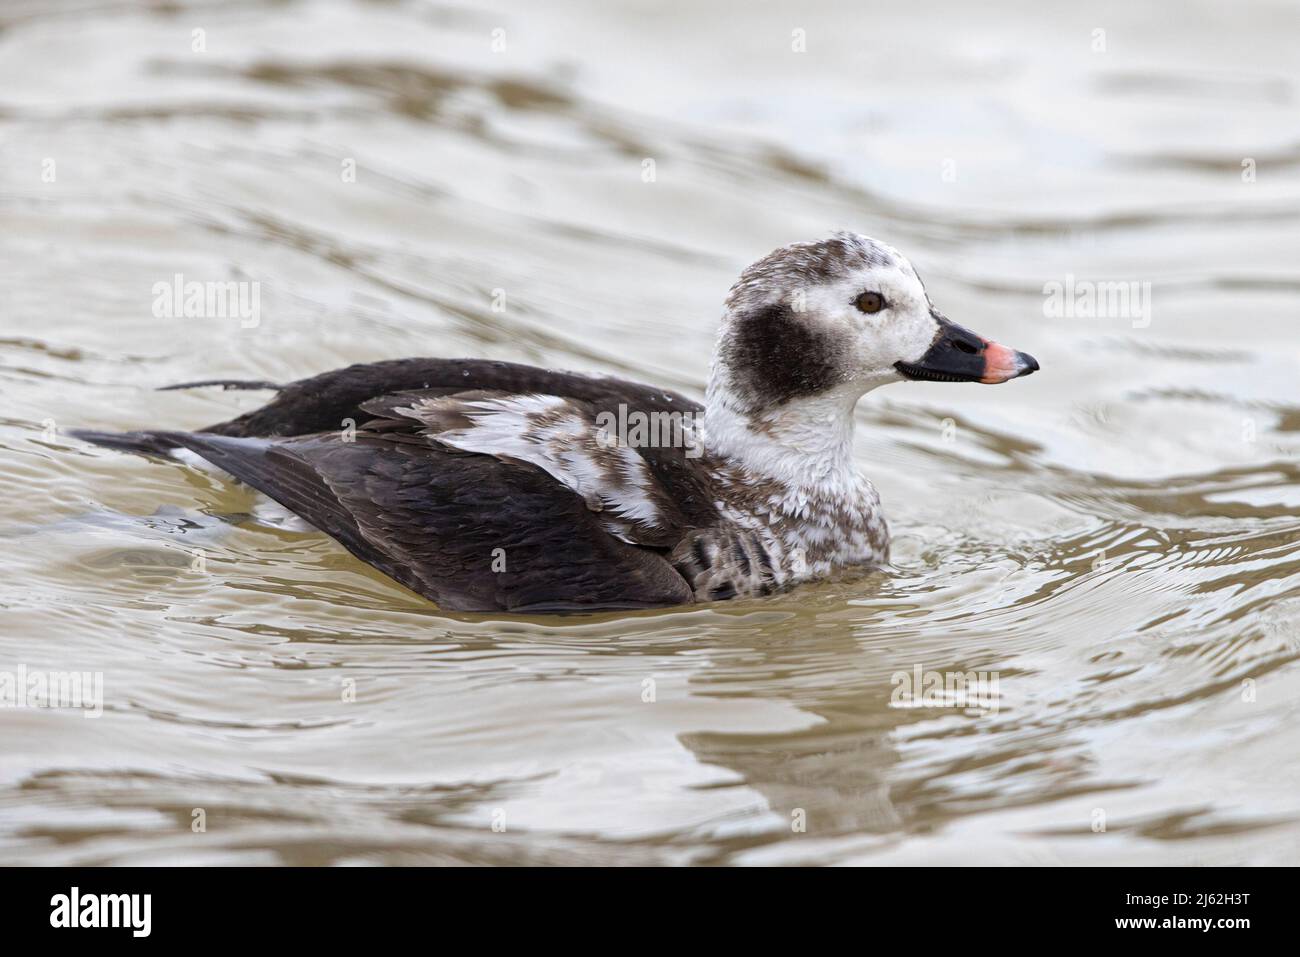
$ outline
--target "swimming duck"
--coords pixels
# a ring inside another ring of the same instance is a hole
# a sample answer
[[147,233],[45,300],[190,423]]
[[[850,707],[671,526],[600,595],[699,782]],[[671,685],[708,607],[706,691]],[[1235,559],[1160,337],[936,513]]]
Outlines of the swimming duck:
[[286,384],[216,380],[169,387],[217,386],[277,391],[269,405],[198,431],[78,432],[77,436],[100,445],[153,454],[193,453],[260,491],[401,584],[449,610],[535,612],[654,607],[768,594],[800,582],[887,563],[890,539],[877,491],[853,464],[854,407],[864,393],[888,383],[909,380],[1000,383],[1040,368],[1032,357],[976,335],[939,313],[909,260],[887,244],[851,232],[779,248],[745,269],[727,296],[703,405],[667,390],[616,378],[555,371],[498,360],[415,358],[359,364]]

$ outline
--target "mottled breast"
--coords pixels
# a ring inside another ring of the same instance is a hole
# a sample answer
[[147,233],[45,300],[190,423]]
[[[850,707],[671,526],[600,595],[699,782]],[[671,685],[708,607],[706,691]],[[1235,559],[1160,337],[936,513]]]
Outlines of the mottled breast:
[[692,588],[698,601],[713,601],[763,595],[806,581],[824,579],[841,572],[875,568],[889,561],[889,534],[875,489],[865,478],[857,478],[837,494],[810,495],[796,492],[772,482],[760,482],[723,466],[713,474],[722,497],[716,504],[722,519],[715,525],[690,531],[673,549],[669,560]]

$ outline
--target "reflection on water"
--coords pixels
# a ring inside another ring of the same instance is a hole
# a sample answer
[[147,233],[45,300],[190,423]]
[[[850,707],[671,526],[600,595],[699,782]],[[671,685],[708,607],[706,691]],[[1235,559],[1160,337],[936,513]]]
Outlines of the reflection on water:
[[[1243,18],[1207,5],[1174,24],[1143,3],[1081,13],[1070,4],[948,6],[942,20],[852,4],[660,5],[447,6],[303,1],[283,4],[17,5],[0,16],[3,293],[0,556],[0,670],[103,672],[103,717],[32,707],[0,709],[0,846],[6,860],[64,863],[640,863],[1295,862],[1300,836],[1294,720],[1300,684],[1300,407],[1295,396],[1300,178],[1292,10],[1265,5]],[[258,523],[247,491],[218,475],[88,448],[62,435],[70,427],[200,426],[257,400],[215,390],[155,394],[153,385],[217,376],[285,380],[355,361],[410,355],[478,355],[620,373],[700,393],[724,290],[742,266],[775,246],[841,227],[878,235],[910,254],[945,313],[1038,356],[1044,371],[1005,390],[918,384],[869,395],[860,409],[860,459],[880,489],[897,539],[890,573],[707,608],[548,620],[442,614],[322,539]],[[261,282],[261,322],[155,318],[151,288],[174,276]],[[996,708],[896,707],[897,675],[914,671],[996,673]],[[1053,318],[1044,311],[1043,285],[1150,282],[1151,315]]]

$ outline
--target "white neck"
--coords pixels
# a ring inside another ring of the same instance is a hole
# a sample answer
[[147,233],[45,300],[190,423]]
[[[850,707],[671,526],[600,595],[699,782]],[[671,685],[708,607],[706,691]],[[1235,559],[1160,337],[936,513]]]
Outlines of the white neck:
[[703,418],[703,443],[708,452],[737,464],[755,476],[774,479],[810,494],[843,495],[862,481],[853,463],[854,411],[862,390],[849,384],[814,396],[793,399],[772,410],[746,414],[727,388],[715,379],[709,382]]

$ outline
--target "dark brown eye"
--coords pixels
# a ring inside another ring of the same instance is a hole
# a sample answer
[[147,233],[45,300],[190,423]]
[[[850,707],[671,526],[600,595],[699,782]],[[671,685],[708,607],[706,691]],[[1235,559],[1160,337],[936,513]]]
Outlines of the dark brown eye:
[[855,301],[856,308],[865,313],[872,314],[878,313],[888,305],[879,293],[868,291],[859,295]]

